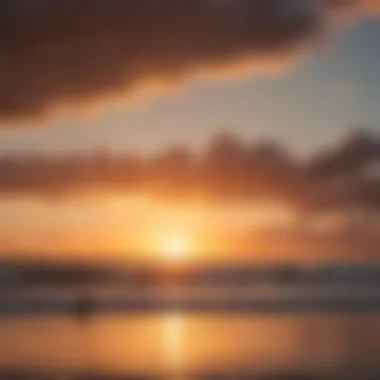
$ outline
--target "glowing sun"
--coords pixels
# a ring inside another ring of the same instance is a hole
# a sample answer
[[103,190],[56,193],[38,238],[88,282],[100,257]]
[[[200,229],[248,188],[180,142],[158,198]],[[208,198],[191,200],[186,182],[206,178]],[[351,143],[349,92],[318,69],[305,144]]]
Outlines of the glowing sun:
[[189,253],[190,245],[188,239],[183,235],[177,234],[179,235],[172,235],[165,238],[162,243],[161,250],[163,256],[166,260],[171,261],[183,261],[188,257]]

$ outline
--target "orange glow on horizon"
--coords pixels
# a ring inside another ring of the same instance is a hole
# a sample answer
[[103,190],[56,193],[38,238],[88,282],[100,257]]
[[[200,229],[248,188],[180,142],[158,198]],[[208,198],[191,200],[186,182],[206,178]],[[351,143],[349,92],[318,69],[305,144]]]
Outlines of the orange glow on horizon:
[[183,267],[216,261],[226,262],[239,261],[281,260],[288,257],[305,260],[319,260],[332,257],[332,247],[338,258],[351,256],[365,243],[358,239],[348,240],[346,235],[333,234],[337,229],[333,223],[325,223],[322,228],[310,230],[306,233],[295,224],[285,209],[276,209],[269,205],[235,205],[230,207],[194,202],[181,202],[152,200],[141,197],[114,197],[105,199],[93,198],[78,202],[74,200],[55,204],[42,204],[33,201],[16,204],[0,203],[6,215],[17,215],[9,220],[4,218],[0,235],[0,249],[3,253],[3,257],[20,258],[30,258],[40,260],[102,262],[157,264],[171,268]]

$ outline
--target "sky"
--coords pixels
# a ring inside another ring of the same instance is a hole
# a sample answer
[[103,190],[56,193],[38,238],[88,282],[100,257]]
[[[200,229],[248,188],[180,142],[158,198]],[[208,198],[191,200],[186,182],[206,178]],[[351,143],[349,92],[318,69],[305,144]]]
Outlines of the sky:
[[[236,205],[230,208],[190,201],[176,203],[174,213],[162,200],[152,203],[130,194],[92,195],[63,199],[34,193],[34,189],[52,184],[39,174],[41,162],[28,171],[35,180],[24,180],[28,172],[8,161],[20,156],[27,160],[31,153],[41,155],[52,162],[57,154],[73,158],[103,151],[108,155],[130,153],[139,157],[153,157],[174,145],[184,146],[196,152],[203,152],[220,131],[238,136],[243,142],[273,141],[289,150],[294,157],[305,161],[330,149],[339,151],[342,142],[352,131],[364,128],[376,138],[380,132],[380,79],[378,65],[380,54],[380,24],[377,1],[352,1],[353,5],[331,5],[323,0],[285,1],[240,0],[233,5],[230,1],[186,1],[174,4],[172,0],[162,0],[153,4],[150,0],[125,2],[97,0],[92,6],[77,7],[74,2],[19,1],[17,6],[5,1],[0,5],[10,21],[1,26],[4,37],[0,40],[4,53],[2,81],[4,88],[0,97],[0,152],[9,159],[1,167],[4,186],[0,201],[0,249],[19,253],[48,251],[53,257],[55,251],[125,251],[133,248],[142,231],[151,230],[151,242],[176,233],[199,236],[188,246],[200,244],[209,229],[214,241],[220,240],[216,231],[233,230],[230,222],[241,232],[248,228],[244,214],[236,215]],[[273,229],[294,221],[282,208],[273,219]],[[140,22],[129,29],[127,20],[134,15]],[[157,225],[167,225],[162,238],[157,237]],[[65,13],[71,22],[72,29],[69,34],[63,20]],[[164,26],[156,18],[153,10],[168,21]],[[340,242],[334,242],[334,249],[321,245],[320,251],[335,250]],[[256,237],[262,248],[267,244],[264,237]],[[258,233],[256,218],[248,224]],[[307,239],[303,235],[296,240],[307,246]],[[293,243],[285,242],[287,249],[296,250]],[[261,213],[261,223],[271,211]],[[63,188],[68,185],[55,180]],[[271,246],[266,250],[280,250]],[[377,206],[378,197],[372,196]]]
[[72,116],[64,115],[42,124],[47,127],[38,129],[6,130],[2,131],[0,146],[3,152],[19,153],[34,151],[69,151],[108,147],[117,151],[129,149],[150,152],[162,149],[169,143],[185,143],[200,148],[218,129],[232,129],[238,134],[248,138],[275,137],[303,154],[308,153],[340,138],[349,131],[360,125],[379,130],[380,109],[377,101],[380,96],[380,78],[378,74],[378,52],[380,48],[380,23],[373,18],[352,25],[336,33],[334,38],[309,53],[292,67],[286,68],[273,75],[246,77],[235,81],[191,84],[188,88],[179,90],[174,93],[154,97],[137,106],[119,106],[97,112],[92,115]]

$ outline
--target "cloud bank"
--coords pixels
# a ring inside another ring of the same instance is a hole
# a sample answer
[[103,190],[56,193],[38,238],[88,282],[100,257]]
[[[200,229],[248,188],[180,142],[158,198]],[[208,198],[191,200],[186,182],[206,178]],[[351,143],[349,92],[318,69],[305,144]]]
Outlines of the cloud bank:
[[310,215],[336,213],[377,218],[380,210],[380,136],[369,132],[359,130],[351,134],[336,145],[305,160],[300,160],[275,141],[244,142],[232,134],[221,134],[214,137],[200,155],[193,152],[187,147],[173,147],[150,157],[144,157],[127,153],[116,156],[106,150],[81,155],[55,156],[43,155],[21,156],[0,156],[0,194],[25,197],[51,198],[84,195],[101,192],[126,195],[136,193],[163,199],[184,201],[198,199],[224,205],[236,202],[267,202],[282,203],[296,210],[299,214]]
[[83,108],[93,104],[102,105],[119,98],[127,100],[153,84],[163,86],[187,80],[203,72],[211,73],[243,62],[263,67],[281,64],[281,60],[287,61],[313,43],[325,29],[332,14],[341,11],[358,11],[375,12],[378,7],[378,1],[342,0],[0,0],[0,120],[41,118],[65,107]]

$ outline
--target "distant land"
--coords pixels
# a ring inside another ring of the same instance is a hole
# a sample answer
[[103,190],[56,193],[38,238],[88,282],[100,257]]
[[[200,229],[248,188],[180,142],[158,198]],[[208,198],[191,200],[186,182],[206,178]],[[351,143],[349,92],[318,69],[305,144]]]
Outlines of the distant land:
[[75,287],[81,285],[109,285],[136,286],[183,285],[247,285],[280,284],[310,285],[315,284],[332,284],[345,283],[349,284],[362,283],[380,283],[380,263],[325,263],[313,265],[305,265],[286,262],[280,262],[276,264],[236,264],[232,263],[224,264],[198,264],[164,263],[160,265],[153,263],[149,265],[133,264],[122,266],[78,263],[66,264],[59,263],[55,264],[32,261],[2,261],[0,265],[0,288],[17,288],[39,286],[43,285],[54,286]]

